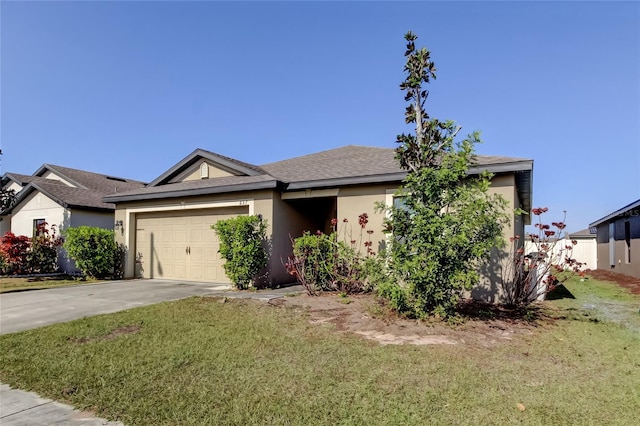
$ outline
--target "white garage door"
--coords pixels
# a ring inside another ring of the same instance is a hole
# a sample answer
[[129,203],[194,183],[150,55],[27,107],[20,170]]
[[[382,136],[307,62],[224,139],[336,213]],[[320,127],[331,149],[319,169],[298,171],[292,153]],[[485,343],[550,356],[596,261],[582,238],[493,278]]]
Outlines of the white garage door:
[[219,240],[210,226],[220,220],[248,214],[248,206],[226,208],[148,213],[136,215],[136,252],[139,258],[138,275],[147,278],[162,278],[229,283],[223,268],[224,259],[218,254]]

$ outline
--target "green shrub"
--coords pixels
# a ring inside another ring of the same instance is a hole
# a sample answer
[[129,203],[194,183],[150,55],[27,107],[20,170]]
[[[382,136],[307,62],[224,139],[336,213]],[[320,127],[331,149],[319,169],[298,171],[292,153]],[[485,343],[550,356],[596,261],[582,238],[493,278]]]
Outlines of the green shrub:
[[83,226],[73,228],[69,228],[64,231],[65,240],[64,247],[69,258],[73,260],[80,271],[86,275],[97,278],[104,278],[111,275],[114,270],[114,264],[118,247],[114,240],[114,232],[103,228]]
[[223,266],[228,277],[238,289],[245,289],[254,284],[258,275],[266,267],[268,254],[265,248],[266,242],[266,223],[258,216],[240,216],[226,220],[222,220],[211,226],[219,237],[220,243],[219,252],[226,261]]
[[[296,277],[305,288],[308,294],[313,295],[321,291],[338,291],[345,294],[349,294],[370,291],[377,283],[385,279],[386,268],[382,257],[376,256],[370,248],[370,242],[363,243],[367,251],[366,256],[357,250],[356,241],[351,241],[351,245],[339,240],[336,231],[330,234],[305,232],[302,236],[293,240],[293,255],[288,260],[286,266],[290,274]],[[367,225],[363,223],[362,228]]]
[[312,234],[306,231],[303,235],[293,240],[293,256],[289,261],[288,266],[290,270],[307,290],[308,294],[314,294],[318,291],[336,290],[337,271],[338,254],[336,248],[335,235],[319,234]]

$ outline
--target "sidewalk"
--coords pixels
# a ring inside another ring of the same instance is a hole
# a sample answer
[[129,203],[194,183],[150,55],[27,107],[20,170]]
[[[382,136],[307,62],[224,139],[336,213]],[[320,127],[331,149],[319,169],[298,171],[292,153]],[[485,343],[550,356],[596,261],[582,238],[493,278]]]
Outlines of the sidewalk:
[[111,422],[101,418],[94,417],[92,413],[79,411],[70,406],[40,397],[34,393],[11,388],[5,384],[0,384],[0,423],[4,426],[26,426],[71,425],[96,426],[100,425],[123,426],[122,422]]

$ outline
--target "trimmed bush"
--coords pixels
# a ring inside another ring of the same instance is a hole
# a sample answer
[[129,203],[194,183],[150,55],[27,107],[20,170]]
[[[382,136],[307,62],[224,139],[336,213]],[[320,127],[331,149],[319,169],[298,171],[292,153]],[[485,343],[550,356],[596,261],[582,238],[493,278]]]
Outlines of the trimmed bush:
[[114,271],[114,266],[118,251],[118,247],[114,239],[114,232],[103,228],[83,226],[73,228],[69,228],[64,231],[65,240],[64,247],[69,258],[73,260],[80,271],[86,275],[97,278],[104,278],[112,275]]
[[266,223],[259,216],[240,216],[226,220],[222,220],[211,226],[218,236],[220,241],[219,253],[226,261],[223,266],[228,277],[238,289],[245,289],[254,284],[258,274],[266,267],[268,254],[265,248],[266,242]]

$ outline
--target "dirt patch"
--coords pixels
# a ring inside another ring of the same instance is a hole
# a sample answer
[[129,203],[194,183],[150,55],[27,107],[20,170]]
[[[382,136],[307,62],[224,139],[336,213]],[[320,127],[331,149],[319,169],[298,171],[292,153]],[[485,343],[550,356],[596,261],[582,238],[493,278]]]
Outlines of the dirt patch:
[[122,335],[129,334],[133,334],[138,332],[142,327],[138,325],[130,325],[128,326],[118,327],[107,334],[99,336],[83,337],[77,338],[70,337],[66,339],[78,344],[83,344],[90,343],[98,341],[110,340]]
[[277,299],[269,302],[275,306],[304,307],[310,315],[310,323],[319,326],[330,324],[339,332],[352,333],[385,345],[427,345],[440,344],[455,345],[462,344],[489,347],[511,339],[516,335],[530,334],[546,322],[541,313],[532,310],[527,317],[521,312],[513,311],[497,306],[469,301],[463,304],[460,311],[464,319],[459,325],[453,325],[439,321],[419,321],[400,317],[383,304],[379,299],[372,295],[353,295],[346,298],[333,294],[316,296],[302,295],[295,297]]
[[597,280],[613,282],[617,284],[622,287],[629,289],[632,293],[636,294],[640,294],[640,279],[630,276],[605,270],[601,270],[591,270],[587,272],[588,275]]

